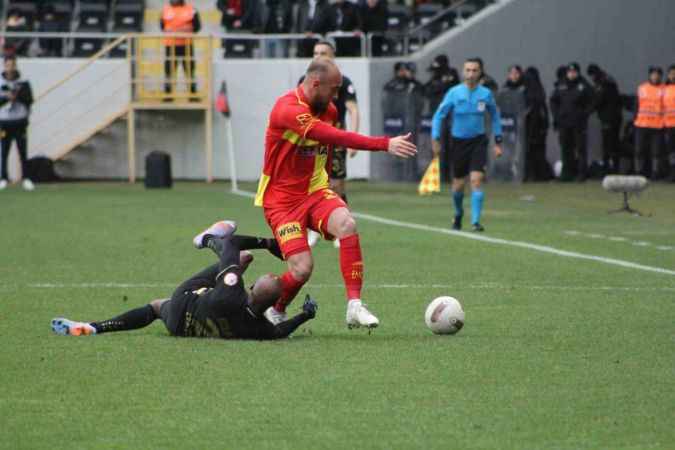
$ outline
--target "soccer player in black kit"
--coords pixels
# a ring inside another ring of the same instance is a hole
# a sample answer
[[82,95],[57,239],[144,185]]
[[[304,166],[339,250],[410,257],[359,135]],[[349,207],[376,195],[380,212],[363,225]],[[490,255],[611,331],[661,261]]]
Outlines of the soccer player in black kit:
[[211,248],[219,258],[219,262],[203,270],[181,284],[174,292],[170,299],[158,299],[142,307],[131,310],[111,319],[98,322],[77,322],[62,318],[53,319],[51,325],[54,332],[61,335],[94,335],[108,332],[132,330],[148,326],[158,318],[162,320],[171,335],[183,337],[206,337],[228,339],[255,339],[260,340],[286,338],[302,324],[315,317],[318,306],[308,295],[303,305],[303,311],[285,322],[274,325],[265,319],[263,314],[266,309],[274,305],[281,293],[281,283],[275,275],[265,275],[259,278],[248,293],[245,288],[242,275],[252,260],[252,256],[246,249],[266,249],[281,259],[281,253],[275,239],[235,235],[236,223],[222,220],[196,236],[193,241],[196,248]]

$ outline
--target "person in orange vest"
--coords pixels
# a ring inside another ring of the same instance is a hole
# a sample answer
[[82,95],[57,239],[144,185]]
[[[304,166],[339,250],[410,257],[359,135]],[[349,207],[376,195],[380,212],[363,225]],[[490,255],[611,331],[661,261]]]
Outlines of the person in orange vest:
[[668,151],[670,158],[670,180],[675,182],[675,64],[669,67],[664,95],[664,123],[668,145]]
[[[177,68],[179,61],[182,65],[186,79],[190,79],[190,93],[196,93],[196,85],[194,81],[194,73],[195,67],[194,58],[194,47],[191,39],[183,37],[167,37],[163,40],[165,48],[165,93],[171,93],[176,82]],[[170,4],[164,6],[160,20],[160,29],[167,34],[176,33],[198,33],[202,27],[198,11],[190,4],[186,4],[184,0],[170,0]]]
[[637,107],[636,116],[634,121],[635,129],[636,150],[638,167],[641,175],[651,178],[653,173],[653,155],[656,154],[658,165],[655,179],[666,177],[669,168],[663,140],[664,116],[663,112],[664,88],[662,82],[663,72],[661,68],[652,66],[649,70],[649,79],[639,86],[637,94]]

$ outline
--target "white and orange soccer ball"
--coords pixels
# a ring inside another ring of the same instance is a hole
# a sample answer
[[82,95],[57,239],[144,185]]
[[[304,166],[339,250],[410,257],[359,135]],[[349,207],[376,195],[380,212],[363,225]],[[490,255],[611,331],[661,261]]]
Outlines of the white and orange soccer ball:
[[425,320],[426,324],[431,331],[436,334],[455,334],[461,330],[465,322],[465,313],[459,301],[453,297],[447,296],[441,296],[433,300],[428,306],[425,313]]

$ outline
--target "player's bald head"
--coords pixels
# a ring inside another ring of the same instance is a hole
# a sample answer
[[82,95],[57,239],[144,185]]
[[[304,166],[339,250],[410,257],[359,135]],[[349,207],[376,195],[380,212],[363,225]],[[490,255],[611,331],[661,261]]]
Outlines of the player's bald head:
[[333,60],[327,57],[321,57],[313,59],[306,71],[306,78],[318,78],[321,82],[334,78],[341,77],[340,72]]
[[282,292],[281,280],[276,276],[272,274],[268,274],[260,277],[255,283],[251,290],[249,305],[254,314],[260,317],[265,310],[275,304]]
[[332,99],[336,97],[339,90],[342,84],[342,76],[338,68],[330,58],[315,58],[310,64],[306,72],[305,79],[302,87],[309,102],[312,111],[316,114],[322,113],[326,110]]

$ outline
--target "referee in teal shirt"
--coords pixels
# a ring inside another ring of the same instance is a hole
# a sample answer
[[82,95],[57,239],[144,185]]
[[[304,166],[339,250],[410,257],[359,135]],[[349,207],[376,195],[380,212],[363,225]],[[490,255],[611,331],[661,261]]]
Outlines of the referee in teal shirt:
[[459,231],[462,226],[465,177],[470,174],[471,194],[472,230],[481,232],[485,229],[480,223],[484,194],[481,188],[487,163],[487,153],[488,141],[485,131],[485,114],[490,113],[495,140],[495,156],[500,157],[502,153],[501,143],[502,137],[500,118],[493,95],[489,89],[478,84],[482,73],[482,65],[480,59],[467,59],[463,68],[464,83],[449,89],[432,118],[432,149],[434,156],[439,156],[441,148],[440,138],[443,124],[446,117],[452,113],[451,144],[453,171],[452,189],[455,212],[452,228]]

